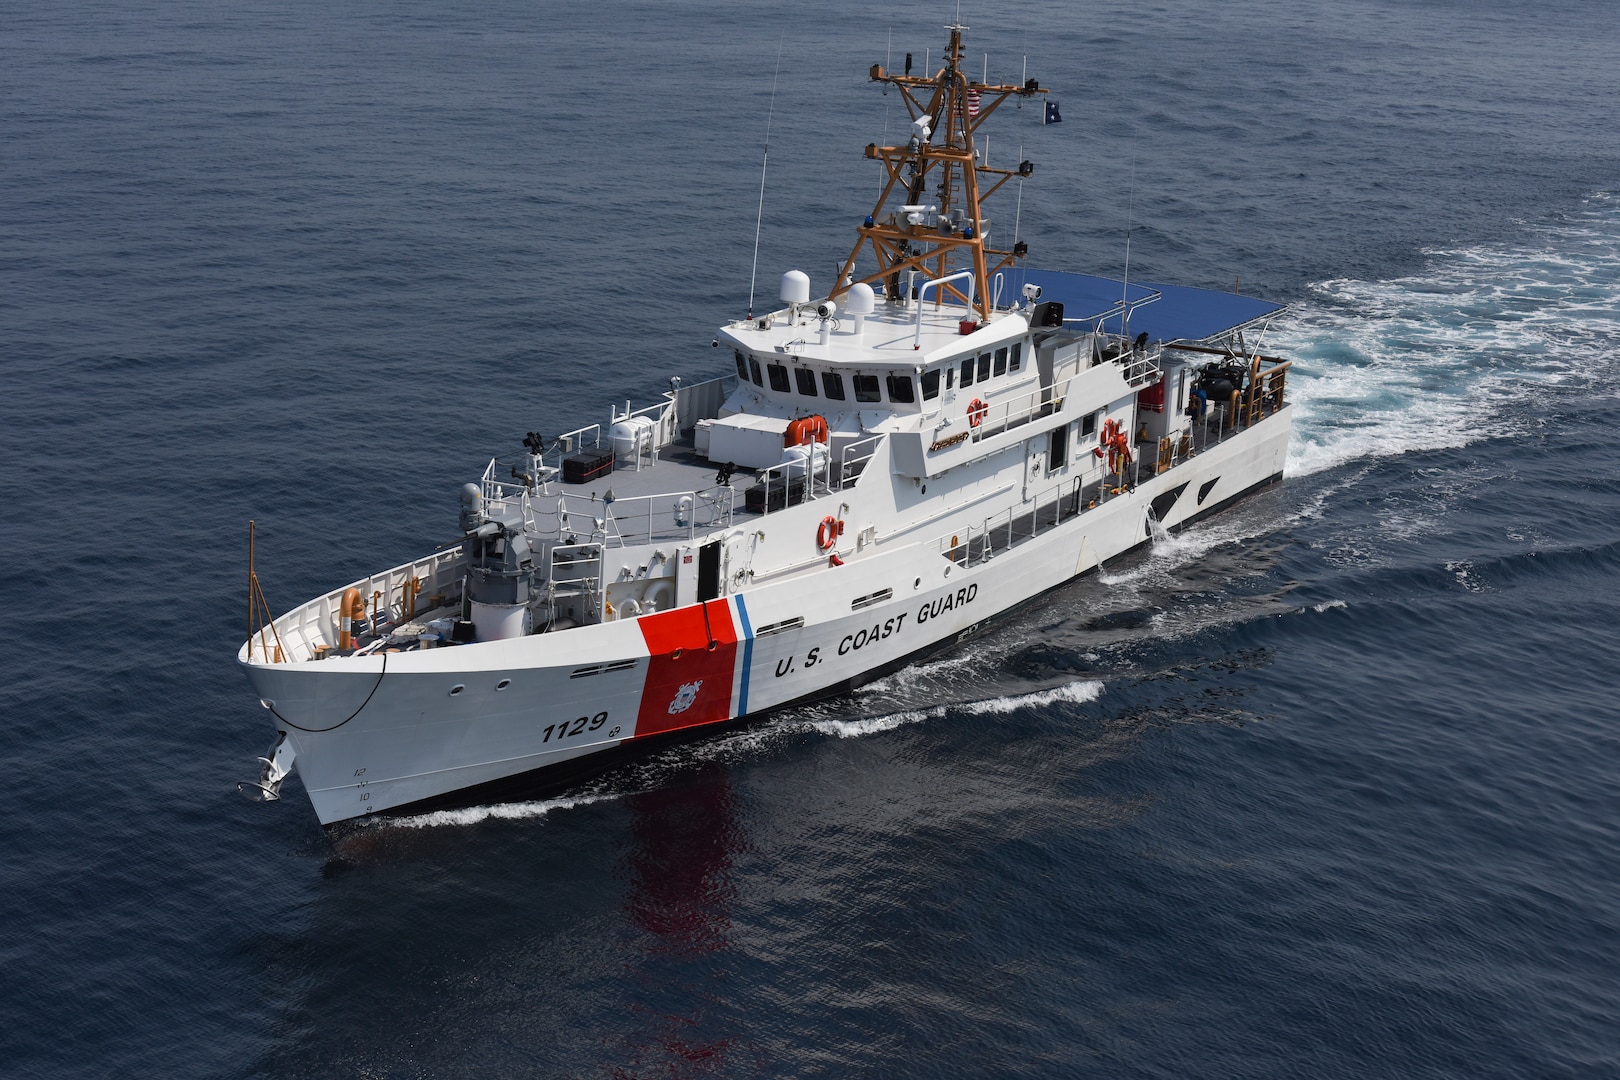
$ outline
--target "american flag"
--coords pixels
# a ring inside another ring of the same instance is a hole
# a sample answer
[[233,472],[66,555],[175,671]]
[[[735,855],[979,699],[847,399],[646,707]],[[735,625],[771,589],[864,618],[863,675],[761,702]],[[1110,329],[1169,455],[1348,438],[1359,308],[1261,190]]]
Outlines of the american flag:
[[980,92],[974,88],[967,91],[967,111],[969,116],[973,117],[978,115],[980,108]]

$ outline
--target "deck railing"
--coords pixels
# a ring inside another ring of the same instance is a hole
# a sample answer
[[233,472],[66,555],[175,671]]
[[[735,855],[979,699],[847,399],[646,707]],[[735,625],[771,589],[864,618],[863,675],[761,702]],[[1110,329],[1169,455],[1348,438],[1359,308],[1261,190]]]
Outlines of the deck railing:
[[[694,384],[676,386],[662,394],[662,400],[638,409],[632,409],[627,399],[622,412],[617,405],[611,406],[612,424],[642,416],[654,421],[657,433],[653,450],[661,449],[675,442],[681,431],[690,429],[696,421],[718,414],[718,406],[735,386],[738,378],[734,375],[723,375]],[[604,445],[603,425],[598,423],[584,426],[564,433],[553,440],[544,453],[551,463],[549,469],[560,471],[561,459],[566,455],[588,449],[598,449]],[[687,409],[705,415],[681,416],[683,403]]]
[[546,466],[542,455],[528,454],[515,463],[504,463],[495,458],[490,460],[481,478],[480,485],[485,500],[499,501],[516,496],[520,493],[537,493],[559,471],[555,468]]
[[[831,494],[836,488],[831,477],[827,457],[823,454],[814,456],[807,462],[786,462],[761,471],[757,474],[756,483],[764,486],[764,496],[761,513],[768,514],[773,511]],[[800,481],[796,492],[795,481]]]
[[598,423],[575,429],[557,437],[546,453],[555,458],[559,470],[563,455],[589,448],[599,448],[602,443],[602,425]]
[[960,566],[972,566],[992,558],[999,551],[1008,550],[1036,537],[1084,511],[1082,501],[1087,487],[1079,477],[1040,493],[1025,506],[1014,507],[995,515],[985,517],[980,524],[960,527],[927,545]]
[[1160,374],[1161,368],[1159,361],[1163,350],[1153,349],[1140,352],[1131,351],[1117,358],[1123,367],[1125,381],[1133,388],[1141,388],[1151,383]]
[[989,404],[979,425],[972,429],[972,438],[976,442],[1024,425],[1034,420],[1063,410],[1069,381],[1064,381],[1062,394],[1053,386],[1048,386],[1020,395]]
[[727,485],[703,489],[681,490],[608,500],[595,494],[583,495],[566,493],[527,501],[533,506],[532,533],[542,537],[562,537],[569,534],[596,537],[613,546],[682,538],[695,540],[699,532],[731,524],[735,515],[737,492]]
[[879,445],[887,435],[879,434],[846,444],[841,451],[838,472],[835,482],[836,489],[840,490],[857,480],[864,471],[865,467],[875,454]]
[[463,554],[457,547],[383,571],[334,590],[291,611],[275,620],[275,629],[284,647],[284,659],[291,662],[313,659],[320,648],[336,645],[341,599],[348,588],[357,588],[366,607],[367,631],[385,641],[385,631],[461,600]]

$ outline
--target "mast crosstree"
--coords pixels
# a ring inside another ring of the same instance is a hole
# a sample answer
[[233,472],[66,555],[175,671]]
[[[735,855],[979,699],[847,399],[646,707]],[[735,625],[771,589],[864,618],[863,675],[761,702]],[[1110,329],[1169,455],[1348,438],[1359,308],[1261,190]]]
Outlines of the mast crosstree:
[[[869,73],[871,80],[897,87],[911,117],[911,135],[906,143],[884,146],[868,144],[865,155],[884,164],[885,182],[875,208],[859,228],[856,245],[840,269],[832,297],[841,296],[853,283],[883,281],[887,296],[902,296],[904,271],[916,270],[940,280],[954,260],[965,257],[974,276],[974,297],[968,297],[952,283],[942,286],[965,304],[971,301],[981,320],[989,318],[991,301],[990,277],[1027,253],[1022,242],[1005,249],[991,247],[989,219],[982,212],[983,203],[1014,177],[1030,177],[1034,165],[1026,159],[1010,170],[985,166],[974,141],[977,130],[1007,99],[1047,93],[1033,78],[1020,85],[973,81],[960,67],[965,55],[962,36],[967,26],[953,24],[943,66],[932,76],[912,77],[909,73],[897,75],[874,63]],[[869,245],[879,269],[858,278],[853,276],[858,258]]]

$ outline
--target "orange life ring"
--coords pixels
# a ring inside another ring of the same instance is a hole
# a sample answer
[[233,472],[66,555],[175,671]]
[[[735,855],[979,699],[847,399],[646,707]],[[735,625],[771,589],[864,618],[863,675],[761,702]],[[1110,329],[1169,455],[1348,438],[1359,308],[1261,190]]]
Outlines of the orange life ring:
[[974,398],[969,404],[967,410],[967,417],[971,427],[976,427],[980,426],[988,412],[988,405],[978,398]]
[[824,554],[830,551],[836,546],[837,538],[843,531],[841,522],[830,515],[823,519],[818,526],[816,537],[817,546],[819,551]]

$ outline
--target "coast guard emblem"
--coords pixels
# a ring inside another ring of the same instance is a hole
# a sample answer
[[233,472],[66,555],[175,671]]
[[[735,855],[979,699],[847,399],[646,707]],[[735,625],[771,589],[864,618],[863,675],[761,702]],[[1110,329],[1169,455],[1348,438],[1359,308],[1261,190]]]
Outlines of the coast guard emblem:
[[668,713],[672,715],[684,712],[692,706],[696,699],[703,682],[699,680],[694,682],[682,685],[677,693],[668,706]]

